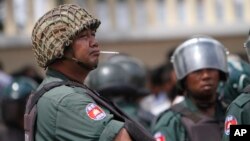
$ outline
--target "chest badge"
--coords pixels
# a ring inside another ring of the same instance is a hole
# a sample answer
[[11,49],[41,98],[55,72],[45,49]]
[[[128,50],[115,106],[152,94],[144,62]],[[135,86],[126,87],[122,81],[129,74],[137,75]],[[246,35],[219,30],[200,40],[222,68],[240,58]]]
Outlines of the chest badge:
[[93,103],[91,103],[87,105],[86,108],[86,112],[89,118],[93,120],[101,120],[106,117],[106,113],[102,110],[102,108],[97,105]]
[[228,115],[226,118],[225,123],[225,128],[224,126],[225,130],[224,128],[225,131],[224,131],[226,135],[229,135],[230,133],[230,125],[237,125],[238,123],[236,118],[232,115]]
[[158,141],[166,141],[165,137],[161,132],[157,132],[154,136],[155,140]]

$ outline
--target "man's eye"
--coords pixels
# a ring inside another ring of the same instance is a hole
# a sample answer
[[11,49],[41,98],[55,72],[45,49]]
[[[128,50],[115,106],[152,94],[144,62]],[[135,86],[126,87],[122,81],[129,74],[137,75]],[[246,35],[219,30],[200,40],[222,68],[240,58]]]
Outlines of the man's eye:
[[95,36],[96,36],[96,33],[93,33],[90,35]]

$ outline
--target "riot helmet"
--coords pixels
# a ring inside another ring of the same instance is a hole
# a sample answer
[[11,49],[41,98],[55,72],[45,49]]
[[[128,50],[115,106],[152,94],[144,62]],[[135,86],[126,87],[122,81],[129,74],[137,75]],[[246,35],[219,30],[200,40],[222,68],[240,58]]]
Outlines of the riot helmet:
[[87,78],[86,79],[86,84],[90,86],[91,88],[96,89],[99,93],[107,95],[113,94],[111,95],[115,96],[113,95],[133,96],[131,97],[140,96],[144,96],[149,94],[149,90],[145,89],[146,72],[140,64],[135,60],[134,60],[130,57],[122,55],[118,55],[118,56],[111,57],[108,61],[103,64],[100,65],[97,69],[90,72]]
[[108,62],[111,63],[120,65],[130,76],[129,79],[130,83],[132,84],[139,89],[143,91],[145,89],[146,81],[146,77],[147,73],[145,68],[142,62],[139,60],[133,57],[126,55],[115,55],[110,58],[109,58]]
[[12,126],[22,128],[23,120],[22,121],[25,110],[25,107],[27,99],[30,93],[36,89],[38,85],[36,82],[29,78],[25,77],[16,77],[18,78],[13,78],[12,82],[4,89],[2,97],[1,108],[2,116],[4,123],[8,126]]
[[127,87],[128,81],[129,76],[128,75],[122,67],[116,64],[104,63],[94,70],[90,72],[86,79],[86,84],[91,88],[96,90],[101,94],[107,96],[107,97],[117,95],[117,93],[121,93],[124,89],[121,87]]
[[194,36],[193,38],[189,39],[180,45],[178,46],[173,55],[171,58],[172,63],[173,63],[177,78],[178,81],[182,81],[187,75],[195,71],[202,69],[214,69],[219,70],[220,74],[220,80],[225,81],[227,77],[228,72],[227,65],[227,57],[226,57],[228,53],[227,49],[218,41],[210,37],[204,36]]

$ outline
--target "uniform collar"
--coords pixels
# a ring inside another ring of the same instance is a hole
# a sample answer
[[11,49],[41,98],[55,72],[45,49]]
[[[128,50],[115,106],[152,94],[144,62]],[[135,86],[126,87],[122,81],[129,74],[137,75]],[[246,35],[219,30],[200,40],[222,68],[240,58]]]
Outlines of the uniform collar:
[[187,107],[193,112],[199,112],[198,108],[197,107],[191,100],[191,99],[186,96],[185,97],[185,98],[183,102],[185,106],[186,107]]
[[58,71],[51,68],[48,68],[47,72],[46,73],[47,76],[49,76],[53,77],[58,78],[64,81],[69,80],[69,78],[68,78],[62,73]]
[[[224,109],[223,109],[221,104],[220,101],[217,100],[216,103],[216,107],[215,107],[216,109],[214,117],[216,119],[220,119],[218,120],[224,119],[224,115],[225,117],[224,113],[225,113]],[[185,97],[185,98],[183,102],[184,106],[188,108],[193,112],[196,112],[200,113],[199,109],[198,108],[191,100],[191,99],[186,96]]]

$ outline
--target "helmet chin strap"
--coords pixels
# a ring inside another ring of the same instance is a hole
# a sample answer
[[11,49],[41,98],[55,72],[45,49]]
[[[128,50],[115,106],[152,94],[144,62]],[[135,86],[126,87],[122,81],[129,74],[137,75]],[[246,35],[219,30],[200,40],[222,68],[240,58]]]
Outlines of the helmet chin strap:
[[87,64],[81,61],[74,57],[70,57],[64,56],[63,59],[66,59],[74,62],[80,66],[82,68],[87,70],[91,70],[95,68],[92,68]]
[[88,70],[92,70],[96,68],[97,67],[91,67],[87,64],[81,61],[74,57],[72,58],[71,59],[75,62],[81,67]]
[[74,62],[80,66],[82,68],[89,71],[90,70],[92,70],[96,68],[97,66],[92,67],[86,63],[82,61],[79,60],[75,57],[74,50],[70,44],[71,43],[68,43],[65,48],[67,49],[64,51],[69,52],[71,53],[67,55],[63,54],[65,55],[61,58],[64,59],[69,60]]

